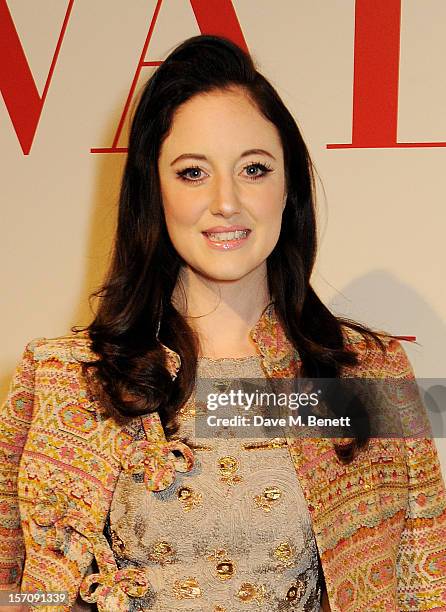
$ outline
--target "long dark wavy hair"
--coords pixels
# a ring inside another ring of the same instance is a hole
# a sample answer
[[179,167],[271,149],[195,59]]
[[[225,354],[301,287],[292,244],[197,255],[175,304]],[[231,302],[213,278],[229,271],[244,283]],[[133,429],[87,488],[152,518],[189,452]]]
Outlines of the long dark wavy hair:
[[[175,111],[194,96],[205,92],[242,88],[264,117],[277,127],[284,153],[287,197],[279,239],[267,262],[267,282],[277,316],[288,338],[300,354],[303,374],[308,377],[337,378],[343,366],[356,365],[358,358],[345,344],[341,325],[347,325],[361,332],[368,341],[380,339],[375,333],[355,323],[335,317],[320,300],[309,282],[316,255],[316,232],[313,166],[306,146],[294,119],[271,84],[256,69],[251,57],[230,41],[221,37],[202,35],[188,39],[174,50],[148,81],[143,90],[132,119],[127,158],[121,187],[117,229],[112,262],[104,286],[94,294],[99,300],[96,317],[87,328],[92,348],[99,358],[90,364],[103,395],[116,416],[132,417],[158,411],[168,437],[177,431],[176,415],[194,389],[198,352],[198,339],[186,320],[170,302],[182,263],[169,238],[164,217],[158,170],[160,148],[171,127]],[[161,343],[178,352],[182,364],[177,377],[173,382],[166,366],[166,356]],[[352,443],[335,447],[339,458],[347,462],[352,458],[356,449],[365,445],[368,436],[358,435]]]

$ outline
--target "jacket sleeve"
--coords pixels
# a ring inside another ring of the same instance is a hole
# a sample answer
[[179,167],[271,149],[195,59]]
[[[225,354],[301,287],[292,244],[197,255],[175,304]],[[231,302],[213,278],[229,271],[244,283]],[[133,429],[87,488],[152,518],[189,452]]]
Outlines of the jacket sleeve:
[[[436,448],[432,437],[413,436],[414,428],[407,429],[403,427],[408,479],[408,501],[405,522],[399,546],[397,561],[398,599],[398,610],[403,611],[417,612],[424,610],[446,610],[446,492]],[[392,375],[408,383],[406,401],[402,402],[411,415],[411,423],[423,423],[426,412],[416,385],[409,383],[415,380],[412,368],[404,350],[399,342],[392,340],[389,346],[392,358]],[[424,429],[415,427],[420,431]]]
[[34,352],[35,340],[27,345],[23,357],[16,370],[6,400],[0,409],[0,590],[12,590],[20,585],[22,571],[25,555],[23,537],[20,521],[17,492],[17,480],[19,464],[22,452],[27,436],[32,417],[34,400],[34,375],[35,369]]

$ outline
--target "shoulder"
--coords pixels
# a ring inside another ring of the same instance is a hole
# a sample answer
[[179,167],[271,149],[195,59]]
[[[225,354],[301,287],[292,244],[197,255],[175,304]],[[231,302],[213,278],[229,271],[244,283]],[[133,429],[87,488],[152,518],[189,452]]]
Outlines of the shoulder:
[[75,334],[71,334],[54,338],[38,338],[33,340],[28,343],[25,350],[25,354],[29,354],[36,362],[40,362],[52,360],[56,360],[60,362],[87,362],[95,359],[96,355],[91,349],[91,342],[87,332],[82,332]]
[[342,329],[347,347],[357,355],[358,363],[354,366],[346,366],[344,369],[346,376],[358,376],[374,378],[384,378],[388,377],[407,378],[413,378],[413,370],[405,350],[401,341],[383,332],[377,332],[378,340],[364,333],[358,331],[347,326],[343,325]]

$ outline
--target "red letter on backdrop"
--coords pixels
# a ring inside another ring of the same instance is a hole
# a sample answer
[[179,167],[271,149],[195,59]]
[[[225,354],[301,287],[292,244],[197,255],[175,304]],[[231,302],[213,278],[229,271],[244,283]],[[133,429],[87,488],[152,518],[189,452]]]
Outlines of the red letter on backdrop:
[[59,37],[42,95],[39,95],[37,88],[12,18],[6,0],[0,0],[0,38],[1,42],[0,71],[0,88],[9,114],[24,154],[29,154],[50,84],[70,15],[74,0],[69,1]]
[[355,25],[354,74],[352,144],[356,147],[390,147],[395,146],[397,138],[399,72],[401,5],[401,0],[360,0],[356,2]]
[[353,98],[352,144],[328,144],[326,148],[390,148],[446,146],[445,142],[429,143],[397,143],[399,72],[401,13],[401,0],[356,0],[355,9],[354,73]]
[[[231,0],[190,0],[201,34],[212,34],[224,36],[230,39],[246,51],[247,46]],[[134,95],[136,86],[143,66],[156,66],[162,63],[158,61],[145,61],[146,54],[156,23],[163,0],[158,0],[152,18],[136,71],[130,89],[111,147],[107,148],[91,148],[92,153],[107,153],[126,152],[128,148],[118,147],[118,143],[129,108]]]

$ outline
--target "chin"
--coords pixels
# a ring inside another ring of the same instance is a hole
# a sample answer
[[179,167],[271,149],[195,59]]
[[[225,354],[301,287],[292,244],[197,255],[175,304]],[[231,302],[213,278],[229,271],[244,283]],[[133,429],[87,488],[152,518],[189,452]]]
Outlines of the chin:
[[251,268],[243,269],[239,266],[233,268],[230,266],[222,266],[221,268],[203,269],[198,270],[200,274],[208,279],[208,280],[218,282],[223,282],[236,281],[240,280],[246,276],[252,271]]

